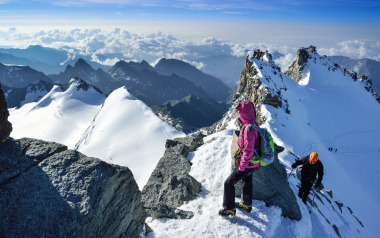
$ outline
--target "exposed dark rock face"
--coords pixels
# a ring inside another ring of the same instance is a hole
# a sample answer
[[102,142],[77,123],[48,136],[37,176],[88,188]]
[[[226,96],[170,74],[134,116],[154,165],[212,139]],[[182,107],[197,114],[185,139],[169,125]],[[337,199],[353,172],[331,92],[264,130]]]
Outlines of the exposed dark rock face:
[[9,136],[12,130],[12,126],[10,122],[8,121],[9,113],[8,109],[7,108],[7,102],[6,102],[4,94],[1,88],[1,82],[0,85],[0,143],[1,143],[6,140]]
[[191,212],[187,212],[177,209],[177,213],[183,214],[179,216],[174,216],[173,210],[186,202],[193,200],[200,191],[202,185],[189,174],[191,167],[191,165],[187,158],[188,153],[195,150],[198,147],[203,144],[203,136],[199,135],[195,137],[183,138],[178,138],[174,140],[167,140],[166,146],[166,150],[163,157],[159,161],[148,182],[144,187],[142,191],[142,199],[144,207],[149,210],[152,217],[188,218],[192,217]]
[[289,68],[285,73],[287,75],[291,78],[297,82],[299,82],[302,78],[302,71],[303,71],[306,64],[311,57],[309,54],[309,52],[315,54],[316,54],[316,47],[312,46],[307,47],[309,48],[302,48],[297,51],[297,59],[293,62]]
[[146,215],[141,203],[141,194],[131,172],[128,168],[108,164],[98,159],[88,157],[74,150],[67,150],[67,147],[59,144],[24,138],[19,140],[8,140],[0,146],[0,220],[0,237],[137,237],[142,232]]

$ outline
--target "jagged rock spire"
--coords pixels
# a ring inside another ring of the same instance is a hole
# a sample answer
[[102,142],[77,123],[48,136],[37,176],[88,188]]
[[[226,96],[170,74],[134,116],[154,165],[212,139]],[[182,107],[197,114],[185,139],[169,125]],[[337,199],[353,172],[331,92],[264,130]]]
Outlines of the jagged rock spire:
[[298,82],[301,80],[302,76],[302,72],[309,58],[310,59],[311,58],[310,53],[315,54],[317,53],[316,47],[311,45],[307,48],[302,48],[297,51],[297,57],[295,61],[293,61],[293,62],[289,68],[285,73],[287,75],[291,78]]
[[12,130],[12,126],[10,122],[8,121],[9,113],[8,109],[7,108],[7,102],[6,102],[4,94],[1,88],[1,82],[0,84],[0,143],[4,142],[9,136]]

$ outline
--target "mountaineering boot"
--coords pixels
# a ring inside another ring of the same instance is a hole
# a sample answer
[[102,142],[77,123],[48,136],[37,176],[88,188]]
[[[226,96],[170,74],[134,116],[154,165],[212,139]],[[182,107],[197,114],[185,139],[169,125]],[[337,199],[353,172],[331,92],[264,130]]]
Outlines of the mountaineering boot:
[[240,210],[245,212],[250,213],[252,209],[252,205],[246,205],[240,202],[238,203],[236,203],[236,207]]
[[224,218],[226,218],[232,216],[232,218],[234,218],[236,214],[236,210],[235,208],[230,210],[227,210],[223,208],[223,210],[222,208],[219,212],[219,215],[223,217]]

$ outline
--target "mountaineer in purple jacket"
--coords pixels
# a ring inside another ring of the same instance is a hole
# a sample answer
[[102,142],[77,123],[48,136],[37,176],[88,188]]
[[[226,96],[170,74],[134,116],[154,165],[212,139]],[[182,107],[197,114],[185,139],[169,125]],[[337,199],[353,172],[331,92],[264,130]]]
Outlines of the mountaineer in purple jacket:
[[[260,163],[253,164],[250,161],[254,155],[254,150],[260,150],[260,140],[258,131],[247,125],[252,124],[258,125],[255,121],[256,115],[254,105],[251,101],[243,101],[236,106],[236,110],[239,112],[240,116],[238,119],[242,125],[238,140],[239,151],[241,151],[241,156],[238,164],[238,168],[227,178],[224,184],[224,189],[223,208],[218,212],[222,217],[235,216],[236,212],[236,207],[240,210],[250,213],[252,209],[252,194],[253,190],[252,179],[252,173],[260,169],[261,167]],[[235,189],[234,185],[242,179],[243,193],[243,201],[239,203],[235,203]]]

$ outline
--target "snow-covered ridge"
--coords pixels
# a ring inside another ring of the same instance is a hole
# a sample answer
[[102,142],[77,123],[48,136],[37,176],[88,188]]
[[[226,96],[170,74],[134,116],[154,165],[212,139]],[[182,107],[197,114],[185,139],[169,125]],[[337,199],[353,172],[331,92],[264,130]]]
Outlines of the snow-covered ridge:
[[[325,55],[321,57],[314,46],[310,46],[307,48],[301,48],[297,53],[297,58],[285,73],[297,82],[299,82],[302,78],[302,82],[299,84],[307,84],[310,78],[308,77],[309,73],[309,69],[310,65],[316,65],[323,66],[330,71],[336,72],[345,75],[347,80],[349,79],[355,81],[359,81],[366,90],[380,103],[380,95],[376,93],[373,89],[372,84],[372,80],[367,77],[368,76],[362,75],[358,76],[356,72],[352,71],[348,71],[332,61],[332,60]],[[319,81],[323,81],[333,83],[329,78],[324,78]]]
[[140,188],[148,181],[150,175],[158,161],[165,151],[165,143],[167,139],[184,136],[184,134],[177,131],[159,119],[150,108],[143,103],[128,92],[124,86],[112,92],[105,101],[102,107],[77,144],[75,148],[87,155],[101,158],[107,162],[129,167],[133,171],[135,179],[138,183]]

